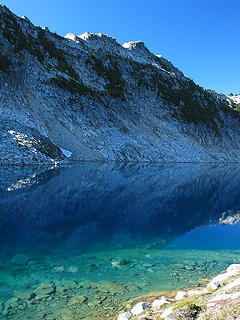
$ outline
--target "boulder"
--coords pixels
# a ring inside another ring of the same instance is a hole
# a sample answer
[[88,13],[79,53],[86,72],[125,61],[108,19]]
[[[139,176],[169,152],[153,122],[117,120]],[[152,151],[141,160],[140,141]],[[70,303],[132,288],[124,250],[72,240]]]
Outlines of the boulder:
[[220,281],[214,281],[212,280],[208,285],[207,287],[213,290],[216,290],[224,284]]
[[147,302],[140,302],[134,306],[131,311],[131,312],[133,315],[134,316],[141,314],[144,310],[151,307],[149,303]]
[[157,310],[161,308],[164,304],[169,304],[170,302],[165,298],[167,297],[162,296],[161,299],[155,299],[152,304],[152,308],[155,310]]
[[16,289],[12,291],[14,292],[13,293],[14,297],[18,298],[22,300],[30,300],[35,297],[35,294],[30,290],[20,290]]
[[208,304],[215,303],[219,303],[221,301],[222,303],[226,303],[226,301],[231,301],[240,297],[240,292],[235,292],[230,294],[224,293],[222,293],[218,295],[214,296],[213,297],[213,298],[208,301]]
[[165,309],[161,315],[162,318],[168,317],[173,311],[173,307],[170,307],[166,309],[166,311]]
[[82,295],[78,295],[78,296],[73,297],[70,301],[68,305],[69,306],[78,305],[83,303],[87,301],[87,297],[86,297]]
[[184,269],[185,268],[183,264],[172,264],[171,263],[170,268],[175,269]]
[[187,293],[188,296],[192,296],[197,295],[207,294],[209,292],[208,289],[204,288],[205,289],[197,290],[189,290]]
[[175,298],[176,300],[180,300],[188,296],[188,293],[184,291],[178,291]]
[[226,272],[222,273],[215,277],[208,283],[207,288],[211,288],[211,289],[215,290],[220,286],[222,286],[224,281],[228,280],[230,278],[239,274],[240,274],[240,264],[233,264],[228,267]]
[[240,264],[234,264],[230,265],[227,269],[227,272],[233,274],[231,275],[236,275],[240,274]]
[[15,307],[16,304],[19,300],[19,298],[13,297],[11,298],[5,302],[4,306],[6,310],[7,309],[13,307]]
[[55,287],[51,285],[46,283],[42,283],[41,285],[34,290],[34,293],[38,296],[42,296],[49,295],[55,292]]
[[130,320],[133,315],[130,311],[128,311],[123,313],[122,313],[118,315],[118,320]]
[[224,287],[225,292],[226,291],[236,287],[240,287],[240,277],[239,277]]

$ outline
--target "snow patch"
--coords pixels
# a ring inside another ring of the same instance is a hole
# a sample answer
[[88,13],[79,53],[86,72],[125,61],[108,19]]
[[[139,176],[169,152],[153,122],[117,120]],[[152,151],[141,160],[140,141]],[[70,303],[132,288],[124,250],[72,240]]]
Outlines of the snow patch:
[[240,104],[240,95],[236,95],[232,96],[228,96],[229,99],[233,100],[234,103],[239,104]]
[[229,216],[225,217],[225,213],[219,220],[219,222],[222,224],[234,225],[240,222],[240,214],[238,211],[235,215],[231,216]]
[[28,178],[24,180],[21,179],[19,180],[14,184],[13,184],[9,187],[5,190],[9,192],[15,190],[20,189],[31,183],[31,179],[29,178]]
[[91,38],[97,39],[95,38],[103,38],[112,40],[116,41],[117,40],[108,35],[103,33],[94,33],[86,32],[80,35],[78,35],[78,37],[84,40],[87,40]]
[[78,35],[78,37],[84,40],[87,40],[93,35],[95,34],[88,32],[86,32],[80,35]]
[[71,33],[66,34],[64,37],[64,38],[69,39],[75,41],[77,36],[74,34],[70,32]]
[[146,49],[144,42],[140,40],[136,41],[133,41],[122,44],[124,45],[121,46],[129,50],[137,48],[140,49]]

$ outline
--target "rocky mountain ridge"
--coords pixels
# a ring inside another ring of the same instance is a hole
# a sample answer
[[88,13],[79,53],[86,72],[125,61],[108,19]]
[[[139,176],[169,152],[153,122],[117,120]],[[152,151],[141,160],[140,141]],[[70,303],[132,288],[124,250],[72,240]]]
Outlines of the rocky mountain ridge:
[[240,144],[237,138],[240,133],[240,119],[235,102],[230,102],[229,98],[205,90],[186,77],[167,60],[150,52],[141,41],[131,42],[121,45],[114,39],[101,33],[85,33],[79,36],[69,33],[63,38],[45,28],[36,27],[25,17],[20,18],[13,14],[4,6],[0,6],[1,21],[0,26],[0,140],[1,152],[0,159],[1,163],[43,163],[80,160],[91,161],[105,160],[122,161],[181,161],[185,162],[198,161],[239,161]]

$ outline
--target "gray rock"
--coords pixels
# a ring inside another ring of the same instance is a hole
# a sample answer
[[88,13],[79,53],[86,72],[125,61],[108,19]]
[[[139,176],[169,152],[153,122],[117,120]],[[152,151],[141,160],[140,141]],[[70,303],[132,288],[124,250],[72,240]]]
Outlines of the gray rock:
[[224,284],[220,281],[211,281],[208,286],[208,288],[213,289],[211,290],[216,290]]
[[130,311],[129,311],[119,314],[117,319],[120,320],[130,320],[133,315]]

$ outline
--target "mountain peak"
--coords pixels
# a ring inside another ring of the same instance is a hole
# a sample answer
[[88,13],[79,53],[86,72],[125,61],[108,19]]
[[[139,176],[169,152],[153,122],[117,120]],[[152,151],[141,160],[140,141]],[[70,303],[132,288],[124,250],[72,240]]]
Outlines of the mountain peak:
[[139,40],[137,41],[131,41],[123,44],[122,47],[126,49],[127,49],[133,53],[147,58],[151,56],[152,56],[152,54],[145,45],[143,41]]
[[145,50],[149,51],[146,47],[143,41],[139,40],[137,41],[131,41],[123,44],[122,46],[127,49],[132,50],[132,49]]
[[75,41],[76,41],[78,37],[74,34],[70,32],[71,33],[66,34],[64,37],[64,38],[69,39]]
[[106,34],[102,33],[94,33],[86,32],[78,36],[78,38],[82,38],[81,39],[86,41],[91,44],[96,45],[100,45],[98,46],[105,45],[114,45],[118,44],[115,38],[112,37]]
[[26,21],[30,23],[32,22],[25,16],[22,16],[21,19]]
[[117,40],[112,37],[106,34],[102,33],[96,33],[86,32],[80,35],[78,35],[78,37],[84,40],[89,41],[87,40],[98,39],[103,39],[108,40],[115,41]]
[[87,46],[91,49],[95,50],[102,49],[109,51],[113,51],[119,49],[120,46],[121,48],[121,45],[117,43],[116,39],[106,34],[102,33],[95,33],[85,32],[85,33],[78,35],[76,35],[72,33],[68,33],[65,37],[65,38],[78,42],[84,41]]

